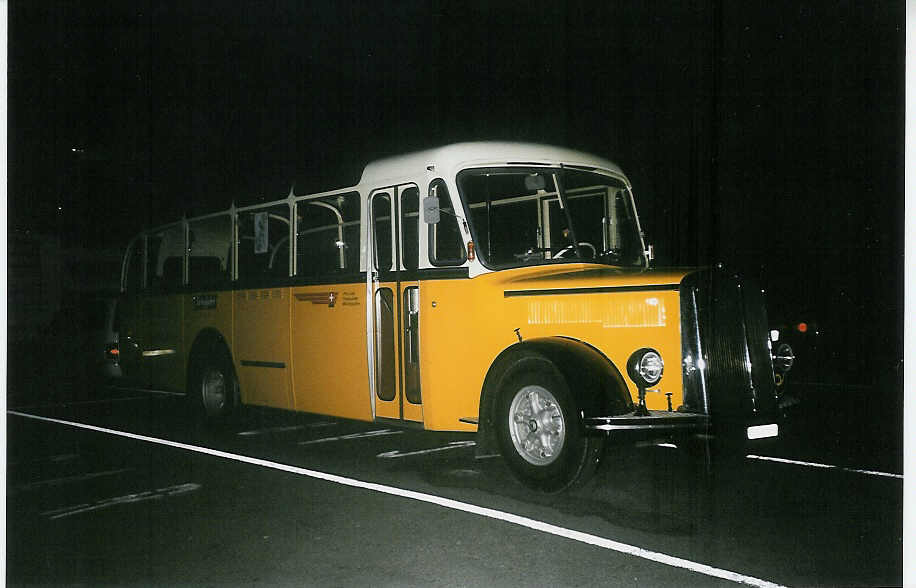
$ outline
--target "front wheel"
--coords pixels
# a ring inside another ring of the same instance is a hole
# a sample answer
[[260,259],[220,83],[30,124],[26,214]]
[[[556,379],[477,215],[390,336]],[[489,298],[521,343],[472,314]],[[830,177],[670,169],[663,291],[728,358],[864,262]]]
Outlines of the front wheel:
[[557,492],[576,484],[585,482],[597,469],[603,450],[603,439],[586,437],[583,433],[574,401],[564,378],[551,361],[537,355],[520,359],[509,371],[500,390],[497,408],[497,427],[502,454],[517,478],[530,487],[547,492]]

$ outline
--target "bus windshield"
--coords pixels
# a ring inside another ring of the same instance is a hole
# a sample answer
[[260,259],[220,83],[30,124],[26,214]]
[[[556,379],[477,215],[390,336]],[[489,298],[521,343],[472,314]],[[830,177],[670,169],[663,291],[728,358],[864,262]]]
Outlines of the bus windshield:
[[645,264],[644,252],[630,192],[621,180],[598,173],[566,168],[507,168],[466,169],[459,173],[457,180],[478,254],[485,265],[490,268],[551,263],[587,261],[620,266],[640,266]]

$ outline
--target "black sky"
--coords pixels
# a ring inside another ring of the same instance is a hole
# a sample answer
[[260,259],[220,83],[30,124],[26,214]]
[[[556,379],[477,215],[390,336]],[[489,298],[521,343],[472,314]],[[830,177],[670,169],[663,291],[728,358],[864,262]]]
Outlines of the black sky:
[[[459,140],[502,139],[548,142],[591,151],[620,163],[634,184],[645,229],[663,264],[725,263],[763,278],[777,309],[812,313],[842,332],[845,347],[890,346],[901,357],[903,220],[903,3],[690,2],[654,5],[638,2],[573,5],[564,3],[210,2],[132,1],[13,2],[10,8],[9,93],[9,225],[55,232],[90,246],[119,247],[141,227],[240,203],[283,197],[294,182],[298,193],[355,184],[363,164],[375,157]],[[851,314],[868,326],[848,325]]]

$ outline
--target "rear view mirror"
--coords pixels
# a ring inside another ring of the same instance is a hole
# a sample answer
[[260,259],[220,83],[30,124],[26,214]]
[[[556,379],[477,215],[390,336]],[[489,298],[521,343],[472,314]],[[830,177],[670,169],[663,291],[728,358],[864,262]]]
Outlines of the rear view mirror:
[[439,200],[437,196],[430,196],[423,199],[423,219],[426,224],[437,224],[440,220],[440,211]]

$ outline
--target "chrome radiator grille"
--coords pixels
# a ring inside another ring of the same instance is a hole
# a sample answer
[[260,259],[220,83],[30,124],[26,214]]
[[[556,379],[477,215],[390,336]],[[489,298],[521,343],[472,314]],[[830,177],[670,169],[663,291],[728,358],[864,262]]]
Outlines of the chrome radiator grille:
[[685,397],[685,409],[717,416],[750,418],[772,414],[776,409],[775,386],[770,352],[764,296],[760,289],[743,280],[716,270],[706,270],[689,275],[682,282],[680,288],[682,324],[683,374]]

